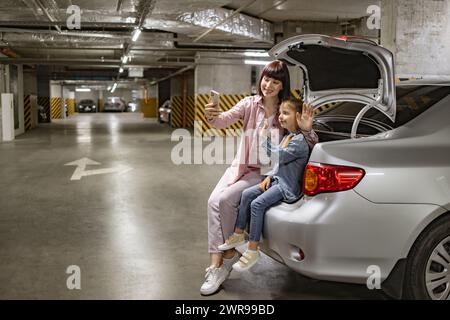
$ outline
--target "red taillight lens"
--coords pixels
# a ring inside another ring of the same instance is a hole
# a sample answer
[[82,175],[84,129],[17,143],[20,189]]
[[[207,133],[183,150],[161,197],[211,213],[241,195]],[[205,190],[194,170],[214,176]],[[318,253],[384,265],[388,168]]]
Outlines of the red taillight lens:
[[305,169],[303,187],[303,193],[308,196],[313,196],[320,193],[344,191],[354,188],[365,175],[365,171],[361,168],[315,163],[308,163]]

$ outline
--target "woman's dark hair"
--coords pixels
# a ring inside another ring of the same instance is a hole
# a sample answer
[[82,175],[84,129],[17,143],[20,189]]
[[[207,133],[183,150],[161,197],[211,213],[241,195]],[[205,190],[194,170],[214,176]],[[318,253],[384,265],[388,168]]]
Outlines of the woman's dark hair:
[[287,67],[286,63],[279,60],[275,60],[266,65],[262,71],[259,79],[258,86],[258,95],[263,96],[261,89],[261,83],[264,76],[272,78],[282,82],[283,88],[278,94],[279,100],[280,102],[286,99],[290,99],[290,78],[289,71]]

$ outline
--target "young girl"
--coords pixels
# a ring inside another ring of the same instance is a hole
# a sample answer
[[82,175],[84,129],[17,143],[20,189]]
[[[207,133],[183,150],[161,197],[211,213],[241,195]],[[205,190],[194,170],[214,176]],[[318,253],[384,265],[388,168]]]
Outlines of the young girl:
[[273,145],[267,133],[267,126],[266,124],[260,134],[263,139],[263,146],[272,157],[276,157],[277,161],[273,169],[261,183],[247,189],[242,194],[239,211],[234,233],[223,244],[217,247],[221,250],[228,250],[245,243],[244,230],[250,217],[250,228],[248,248],[238,261],[233,265],[233,269],[240,271],[249,269],[257,262],[260,257],[258,245],[263,228],[264,213],[272,206],[282,200],[291,200],[297,198],[300,192],[300,181],[309,156],[309,147],[300,130],[302,113],[311,118],[313,110],[310,106],[305,104],[302,111],[302,104],[300,100],[291,99],[283,102],[280,107],[279,123],[290,133],[283,138],[280,145]]
[[[252,163],[247,159],[258,158],[252,153],[256,153],[257,139],[252,135],[246,133],[253,132],[267,120],[272,120],[272,125],[268,127],[279,131],[279,137],[283,135],[284,130],[278,121],[279,104],[290,96],[290,78],[288,68],[284,62],[276,60],[265,66],[260,76],[258,84],[258,95],[246,97],[231,109],[225,112],[218,110],[214,104],[210,103],[205,106],[205,117],[210,124],[219,129],[225,128],[243,119],[243,133],[237,155],[232,164],[225,172],[210,195],[207,206],[208,222],[208,250],[210,254],[210,265],[206,270],[205,280],[200,289],[201,294],[206,295],[213,294],[227,278],[234,264],[239,258],[238,253],[233,249],[222,251],[218,248],[233,232],[236,221],[236,213],[243,190],[261,181],[260,164]],[[306,119],[301,127],[302,131],[311,149],[317,143],[318,137],[308,124],[313,122]]]

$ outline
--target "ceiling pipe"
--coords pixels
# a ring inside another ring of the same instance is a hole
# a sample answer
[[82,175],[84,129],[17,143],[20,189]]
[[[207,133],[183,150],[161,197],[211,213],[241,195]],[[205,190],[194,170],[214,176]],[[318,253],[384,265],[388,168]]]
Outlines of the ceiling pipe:
[[246,45],[242,46],[240,45],[226,44],[212,43],[208,44],[204,43],[199,44],[193,43],[181,43],[174,40],[174,48],[179,49],[208,50],[214,49],[215,50],[223,50],[223,52],[229,51],[240,50],[268,50],[272,48],[272,46],[262,45]]
[[0,32],[14,33],[18,33],[20,34],[24,33],[39,34],[50,34],[58,36],[67,36],[82,37],[99,38],[122,39],[127,38],[130,36],[124,33],[123,35],[116,33],[95,33],[95,31],[83,32],[73,32],[63,31],[59,32],[52,30],[36,30],[16,28],[10,28],[0,27]]
[[146,18],[153,10],[155,6],[155,0],[141,0],[137,6],[136,7],[137,12],[141,12],[137,20],[138,21],[137,26],[137,28],[142,28]]
[[[36,5],[42,10],[49,20],[51,22],[56,22],[57,20],[49,14],[46,7],[42,4],[41,0],[33,0]],[[58,32],[61,32],[61,28],[56,24],[53,25]]]
[[218,23],[214,26],[211,28],[207,30],[199,36],[193,40],[194,43],[201,39],[208,34],[214,30],[219,26],[223,24],[231,19],[245,9],[257,1],[255,0],[251,0],[236,10],[229,16],[225,19]]

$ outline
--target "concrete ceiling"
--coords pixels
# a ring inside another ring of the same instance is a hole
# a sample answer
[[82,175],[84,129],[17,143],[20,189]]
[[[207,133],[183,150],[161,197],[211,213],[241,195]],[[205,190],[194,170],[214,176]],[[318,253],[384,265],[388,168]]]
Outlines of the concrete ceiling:
[[[242,12],[274,22],[281,22],[289,20],[317,21],[330,22],[338,20],[343,21],[357,19],[367,15],[366,10],[371,5],[379,5],[380,1],[376,0],[318,0],[314,1],[308,0],[261,0],[256,2]],[[238,8],[243,1],[233,0],[226,5],[231,8]]]
[[[42,64],[96,69],[110,72],[122,66],[141,66],[147,69],[165,69],[167,74],[193,64],[197,51],[237,51],[247,49],[268,49],[274,44],[274,31],[281,22],[294,20],[317,21],[343,21],[367,16],[366,10],[369,5],[374,4],[374,0],[318,0],[314,1],[300,0],[232,0],[85,0],[0,0],[0,52],[10,57],[0,59],[0,63],[20,63],[28,65]],[[68,30],[67,19],[73,12],[66,13],[70,5],[77,5],[81,10],[81,30]],[[136,27],[142,28],[142,33],[136,42],[131,41],[132,33]],[[131,59],[124,65],[120,59],[125,55]],[[237,8],[240,12],[229,18]]]

